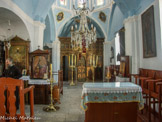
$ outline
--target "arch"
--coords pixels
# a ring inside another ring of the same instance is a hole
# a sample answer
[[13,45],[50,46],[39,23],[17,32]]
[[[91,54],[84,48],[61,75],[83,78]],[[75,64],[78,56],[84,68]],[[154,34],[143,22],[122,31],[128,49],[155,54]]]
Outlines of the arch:
[[[0,15],[1,24],[1,28],[3,28],[3,32],[6,34],[3,36],[7,37],[4,39],[7,39],[8,37],[8,39],[13,37],[17,35],[25,40],[29,39],[30,37],[26,26],[22,19],[16,14],[12,11],[11,10],[4,7],[0,7],[0,12],[4,13]],[[9,29],[10,33],[10,35],[8,35],[9,32],[7,32]],[[14,29],[17,28],[19,29]]]
[[[60,30],[58,36],[61,37],[70,37],[70,32],[69,34],[72,25],[78,24],[76,25],[79,26],[79,23],[78,23],[74,21],[79,19],[79,17],[77,16],[75,16],[71,18],[65,22],[61,28],[60,26]],[[92,23],[96,28],[97,32],[97,37],[100,38],[105,38],[105,33],[104,32],[98,23],[88,16],[87,17],[87,18],[89,22],[88,27],[89,25],[89,29]]]
[[29,40],[32,40],[33,34],[31,31],[29,31],[31,28],[32,27],[28,24],[33,24],[33,20],[23,12],[23,11],[10,1],[0,1],[0,8],[4,8],[11,11],[12,12],[21,19],[27,29],[27,31],[29,35]]
[[117,5],[115,4],[117,3],[114,3],[112,8],[110,17],[109,21],[108,32],[108,41],[110,41],[115,38],[115,36],[116,32],[122,28],[123,26],[123,22],[125,18],[124,16]]
[[51,39],[51,34],[52,36],[51,31],[51,26],[49,17],[48,14],[45,20],[45,23],[46,27],[44,31],[44,37],[43,42],[46,43],[50,43]]

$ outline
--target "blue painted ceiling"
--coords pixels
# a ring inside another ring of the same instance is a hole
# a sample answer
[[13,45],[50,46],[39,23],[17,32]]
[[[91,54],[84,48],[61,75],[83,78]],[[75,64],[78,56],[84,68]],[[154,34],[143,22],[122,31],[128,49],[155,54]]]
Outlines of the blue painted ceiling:
[[[39,21],[44,22],[47,15],[52,5],[56,0],[11,0],[16,4],[27,14],[32,18],[35,20]],[[138,10],[141,6],[142,8],[141,3],[148,0],[114,0],[117,5],[120,9],[121,11],[125,16],[129,16],[135,14],[137,10]],[[58,5],[59,7],[59,4]]]
[[44,23],[47,15],[52,5],[56,0],[11,0],[16,4],[29,16],[34,20],[39,21]]
[[[107,35],[109,41],[114,38],[115,33],[123,26],[123,20],[128,17],[130,16],[137,15],[147,8],[154,0],[114,0],[115,4],[114,4],[117,8],[118,9],[114,8],[111,12],[110,18],[109,25],[106,26],[110,28],[109,29]],[[61,4],[56,4],[55,1],[57,0],[11,0],[16,4],[29,16],[34,20],[37,21],[41,21],[39,22],[45,23],[45,20],[53,4],[56,6],[58,6],[63,7],[59,5]],[[71,25],[75,24],[74,23],[74,19],[70,19],[72,20],[68,22],[64,25],[64,27],[60,33],[60,36],[71,36],[66,33],[69,32]],[[97,26],[100,27],[92,20],[90,21],[96,26],[97,30],[97,36],[100,37],[104,37],[102,32],[100,28],[97,28]],[[79,0],[71,0],[71,3],[75,3]],[[65,9],[71,9],[70,7],[68,8],[68,7]],[[70,2],[70,0],[66,0],[69,2]],[[88,6],[92,6],[94,5],[90,5]],[[59,2],[59,0],[56,1]],[[96,7],[95,7],[96,9],[98,8]],[[89,0],[91,1],[93,0]],[[93,3],[92,1],[91,3]],[[105,6],[104,4],[103,6]],[[107,16],[109,16],[108,14]],[[89,2],[88,3],[89,5]],[[115,16],[117,17],[114,17]]]
[[[80,25],[78,21],[81,19],[79,18],[81,17],[78,16],[74,17],[66,23],[60,32],[59,37],[71,37],[71,34],[69,33],[71,28],[71,26],[73,26],[77,25],[78,30],[79,29],[79,25]],[[103,33],[101,29],[97,23],[92,19],[88,17],[87,16],[88,26],[90,30],[91,24],[95,25],[93,26],[97,28],[96,30],[97,30],[96,34],[97,32],[97,38],[105,38]]]

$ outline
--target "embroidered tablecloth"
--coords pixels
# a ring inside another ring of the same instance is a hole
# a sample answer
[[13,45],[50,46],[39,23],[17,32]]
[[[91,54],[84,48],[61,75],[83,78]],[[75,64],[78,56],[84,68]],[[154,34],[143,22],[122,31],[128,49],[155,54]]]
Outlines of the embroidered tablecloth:
[[144,102],[142,94],[142,90],[140,86],[133,83],[127,82],[114,82],[110,83],[85,83],[83,84],[83,88],[81,98],[81,106],[86,112],[87,108],[86,104],[89,103],[112,103],[133,102],[138,102],[139,109],[142,109],[144,106]]

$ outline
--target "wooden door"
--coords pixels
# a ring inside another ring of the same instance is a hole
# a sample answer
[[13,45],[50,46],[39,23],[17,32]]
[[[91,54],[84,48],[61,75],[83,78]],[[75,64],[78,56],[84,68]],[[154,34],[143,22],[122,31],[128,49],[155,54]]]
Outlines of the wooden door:
[[79,60],[78,61],[78,81],[86,81],[86,61],[84,56],[81,56]]

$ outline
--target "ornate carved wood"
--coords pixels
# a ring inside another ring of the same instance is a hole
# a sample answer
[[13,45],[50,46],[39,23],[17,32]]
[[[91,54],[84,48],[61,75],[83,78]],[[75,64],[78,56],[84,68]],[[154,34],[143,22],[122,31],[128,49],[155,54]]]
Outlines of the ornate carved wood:
[[[83,53],[79,51],[72,50],[71,43],[71,38],[69,37],[59,37],[59,39],[61,43],[61,64],[61,68],[59,69],[63,70],[63,57],[66,56],[67,56],[69,60],[69,55],[73,53],[73,54],[77,55],[77,62],[76,60],[77,65],[75,69],[72,70],[76,73],[72,73],[74,74],[74,82],[77,78],[77,80],[80,80],[78,79],[79,77],[82,82],[84,78],[84,81],[89,80],[89,81],[91,80],[92,82],[92,73],[90,73],[93,68],[94,67],[90,66],[89,57],[94,54],[99,56],[99,59],[97,67],[95,69],[95,80],[102,80],[103,64],[103,46],[104,38],[98,38],[96,43],[89,46],[89,47],[86,51],[86,53]],[[85,66],[80,66],[79,64],[81,56],[85,58]],[[72,68],[68,67],[68,80],[71,80],[71,69]],[[81,79],[80,77],[81,76],[81,72],[83,72],[86,74],[84,75],[83,73]],[[96,75],[100,73],[102,75]],[[68,65],[70,64],[67,61]],[[78,71],[82,71],[80,72]],[[76,71],[78,72],[75,72]],[[76,76],[77,74],[77,77]]]
[[7,42],[5,42],[5,59],[9,58],[10,57],[12,58],[15,64],[20,70],[21,72],[23,69],[27,69],[25,70],[29,71],[29,55],[30,41],[26,40],[23,39],[17,36],[16,36],[10,40],[11,47],[8,49],[6,45]]

